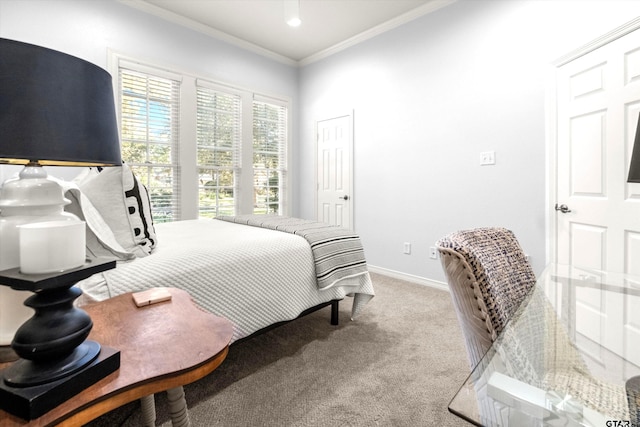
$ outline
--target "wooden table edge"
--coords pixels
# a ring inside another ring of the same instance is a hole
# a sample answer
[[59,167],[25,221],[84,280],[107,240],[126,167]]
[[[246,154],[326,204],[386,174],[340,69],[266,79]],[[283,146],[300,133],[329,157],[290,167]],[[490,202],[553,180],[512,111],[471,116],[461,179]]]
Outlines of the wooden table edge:
[[85,424],[111,411],[129,403],[150,395],[195,382],[213,372],[225,359],[228,353],[229,347],[228,345],[212,358],[195,367],[189,368],[179,372],[168,374],[160,378],[157,378],[136,384],[118,393],[114,392],[101,398],[70,413],[63,419],[56,420],[54,424],[46,424],[50,426],[71,427]]
[[[230,328],[229,340],[225,346],[215,355],[194,365],[172,372],[141,381],[113,391],[90,402],[71,410],[55,419],[47,420],[47,413],[40,418],[29,420],[25,420],[7,412],[8,418],[0,419],[0,426],[32,426],[45,427],[56,426],[67,427],[83,425],[119,407],[144,397],[188,384],[203,378],[219,367],[228,355],[230,338],[232,334]],[[167,288],[184,294],[195,308],[207,314],[211,314],[200,307],[186,291],[176,288]],[[125,293],[113,298],[125,298],[132,293]],[[108,380],[109,375],[100,381]],[[94,304],[90,304],[82,308],[86,308]]]

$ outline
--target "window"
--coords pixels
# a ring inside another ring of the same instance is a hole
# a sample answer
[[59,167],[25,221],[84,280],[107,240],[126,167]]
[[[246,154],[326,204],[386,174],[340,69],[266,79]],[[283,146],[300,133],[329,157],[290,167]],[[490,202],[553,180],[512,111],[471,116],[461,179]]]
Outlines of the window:
[[149,190],[154,220],[158,222],[249,213],[288,214],[288,166],[289,100],[263,96],[243,89],[189,75],[147,65],[113,54],[119,80],[120,121],[123,158]]
[[154,221],[159,222],[171,221],[180,218],[179,173],[178,145],[179,125],[179,90],[180,82],[127,69],[122,67],[119,72],[121,133],[121,147],[123,160],[127,162],[136,176],[140,179],[147,188],[149,193]]
[[270,102],[254,100],[253,105],[253,161],[254,183],[254,213],[281,213],[280,196],[281,190],[286,181],[285,177],[287,168],[286,159],[287,107]]
[[219,214],[224,215],[233,215],[236,210],[236,196],[239,183],[240,163],[241,128],[240,113],[241,100],[240,96],[219,91],[209,88],[198,86],[197,91],[197,152],[198,182],[198,209],[200,217],[214,217]]

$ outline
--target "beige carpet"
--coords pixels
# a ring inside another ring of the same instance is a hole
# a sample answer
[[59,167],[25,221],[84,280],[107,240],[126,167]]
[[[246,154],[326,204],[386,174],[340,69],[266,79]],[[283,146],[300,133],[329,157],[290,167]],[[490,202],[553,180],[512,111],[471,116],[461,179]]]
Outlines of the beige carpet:
[[[351,301],[350,297],[340,304],[340,326],[329,325],[330,308],[326,308],[249,340],[232,346],[225,362],[209,376],[185,387],[192,426],[462,426],[464,422],[448,412],[447,405],[468,374],[468,366],[460,331],[448,292],[372,274],[377,295],[355,321],[349,321]],[[137,402],[114,411],[91,423],[92,427],[141,425]],[[170,426],[164,393],[156,396],[158,417],[157,425]]]

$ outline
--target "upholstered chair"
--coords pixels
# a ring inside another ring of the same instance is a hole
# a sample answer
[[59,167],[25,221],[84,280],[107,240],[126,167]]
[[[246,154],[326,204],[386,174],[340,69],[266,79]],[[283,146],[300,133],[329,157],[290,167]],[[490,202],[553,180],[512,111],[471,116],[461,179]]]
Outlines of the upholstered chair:
[[[603,413],[628,418],[629,414],[625,390],[621,387],[600,381],[591,376],[588,369],[541,289],[535,288],[536,276],[513,232],[504,228],[478,228],[454,232],[436,242],[443,268],[449,285],[453,303],[463,334],[469,362],[472,369],[479,363],[492,344],[505,329],[498,351],[506,372],[516,379],[546,390],[554,390],[575,397],[584,404]],[[504,328],[526,298],[529,305],[526,315],[519,317],[516,327]],[[495,413],[491,418],[496,419]]]
[[453,303],[464,336],[470,368],[474,368],[503,329],[507,322],[536,282],[536,276],[513,232],[504,228],[478,228],[451,233],[439,240],[436,245],[440,253],[441,262],[450,287]]

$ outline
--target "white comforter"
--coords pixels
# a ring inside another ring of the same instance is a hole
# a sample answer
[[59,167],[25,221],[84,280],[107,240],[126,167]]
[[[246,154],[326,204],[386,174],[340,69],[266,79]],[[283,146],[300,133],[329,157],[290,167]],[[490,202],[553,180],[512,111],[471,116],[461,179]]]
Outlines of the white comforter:
[[188,220],[155,225],[159,243],[152,255],[118,264],[117,268],[95,276],[79,285],[90,300],[100,300],[127,292],[133,292],[153,287],[176,287],[188,291],[199,305],[210,312],[228,319],[234,324],[233,342],[274,323],[295,318],[306,309],[331,300],[354,295],[352,318],[356,316],[374,295],[372,283],[368,273],[357,277],[346,279],[329,289],[318,291],[310,246],[304,238],[287,233],[215,220]]

